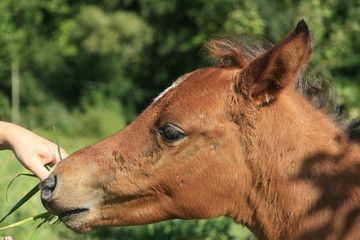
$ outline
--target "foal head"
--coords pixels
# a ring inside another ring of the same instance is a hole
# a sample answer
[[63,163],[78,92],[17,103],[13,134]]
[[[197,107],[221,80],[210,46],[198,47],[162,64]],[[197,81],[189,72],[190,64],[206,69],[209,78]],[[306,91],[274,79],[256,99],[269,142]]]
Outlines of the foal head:
[[[258,156],[254,149],[254,139],[258,133],[266,142],[266,134],[272,134],[265,129],[277,124],[281,124],[282,115],[289,114],[282,111],[300,107],[307,109],[312,108],[301,95],[294,90],[295,81],[302,73],[310,57],[312,46],[312,37],[304,21],[300,21],[293,32],[286,36],[269,50],[255,54],[229,40],[216,40],[208,44],[211,53],[222,60],[220,65],[196,70],[180,77],[153,102],[137,119],[124,129],[103,140],[76,152],[58,164],[51,174],[42,184],[42,200],[46,208],[58,215],[67,226],[78,232],[87,232],[97,226],[113,226],[146,224],[174,218],[189,219],[211,218],[224,215],[245,223],[252,224],[253,213],[248,200],[254,186],[254,180],[262,176],[254,176],[252,169]],[[273,122],[272,118],[267,119],[266,114],[279,117],[279,123]],[[259,133],[257,129],[264,129],[263,133]],[[264,154],[270,156],[270,152]]]

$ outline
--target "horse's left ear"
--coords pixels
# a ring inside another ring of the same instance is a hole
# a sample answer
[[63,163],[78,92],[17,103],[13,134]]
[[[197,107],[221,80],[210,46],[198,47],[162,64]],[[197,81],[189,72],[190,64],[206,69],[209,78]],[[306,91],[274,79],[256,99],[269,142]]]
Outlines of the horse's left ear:
[[299,75],[303,72],[310,58],[313,45],[313,39],[312,34],[309,30],[307,25],[303,19],[297,25],[294,31],[283,38],[270,50],[252,61],[243,71],[242,84],[244,84],[248,97],[258,104],[269,103],[270,100],[276,98],[278,93],[284,88],[289,87],[294,87],[294,84]]

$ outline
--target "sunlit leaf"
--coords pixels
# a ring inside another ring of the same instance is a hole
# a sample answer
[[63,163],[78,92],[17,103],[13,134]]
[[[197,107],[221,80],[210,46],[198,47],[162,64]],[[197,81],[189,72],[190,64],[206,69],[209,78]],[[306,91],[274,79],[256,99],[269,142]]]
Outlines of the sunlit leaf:
[[6,226],[0,228],[0,230],[8,229],[11,228],[20,226],[33,222],[39,219],[44,219],[44,221],[43,222],[47,220],[51,215],[51,213],[47,212],[43,213],[42,213],[20,221]]

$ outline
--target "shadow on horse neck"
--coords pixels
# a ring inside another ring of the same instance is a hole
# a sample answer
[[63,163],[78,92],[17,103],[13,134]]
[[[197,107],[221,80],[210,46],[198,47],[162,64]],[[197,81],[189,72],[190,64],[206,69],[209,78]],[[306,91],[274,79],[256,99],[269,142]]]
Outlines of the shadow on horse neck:
[[[359,194],[360,186],[360,149],[354,132],[348,133],[344,128],[335,124],[333,118],[323,112],[322,107],[333,109],[322,102],[321,85],[312,85],[305,80],[304,72],[310,57],[313,45],[312,35],[304,21],[300,21],[294,31],[279,41],[276,45],[266,48],[252,41],[236,40],[227,37],[210,41],[207,46],[213,56],[219,60],[218,66],[200,69],[182,76],[167,89],[129,126],[109,137],[74,153],[58,164],[51,174],[41,185],[43,203],[46,208],[58,215],[65,225],[77,232],[85,233],[98,226],[122,226],[144,224],[177,218],[184,219],[206,219],[224,215],[248,226],[259,239],[358,239],[360,228]],[[355,130],[358,122],[349,127]]]
[[[255,223],[249,225],[257,226],[260,231],[257,235],[260,239],[356,239],[359,220],[359,186],[360,160],[359,149],[356,143],[349,142],[347,135],[340,129],[334,126],[333,122],[320,112],[316,112],[312,109],[300,108],[296,104],[302,104],[303,99],[290,96],[294,103],[288,99],[283,107],[272,110],[270,106],[259,118],[264,119],[255,121],[253,132],[247,135],[251,139],[244,139],[248,144],[249,157],[247,161],[247,167],[251,170],[252,187],[247,202],[250,209],[256,209],[251,217]],[[289,111],[289,103],[294,107],[293,111]]]

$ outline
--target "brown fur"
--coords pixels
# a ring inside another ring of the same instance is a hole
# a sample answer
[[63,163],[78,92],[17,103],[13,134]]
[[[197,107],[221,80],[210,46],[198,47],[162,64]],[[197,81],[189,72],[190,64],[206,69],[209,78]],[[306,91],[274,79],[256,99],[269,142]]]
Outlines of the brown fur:
[[[87,232],[97,226],[112,226],[144,224],[176,218],[187,219],[211,218],[224,215],[248,226],[259,239],[358,239],[360,232],[360,148],[322,112],[315,109],[295,87],[310,57],[312,46],[312,35],[302,20],[293,32],[286,36],[271,49],[255,57],[229,41],[217,40],[208,44],[211,51],[216,57],[233,59],[230,67],[223,60],[221,65],[197,70],[179,79],[176,87],[170,89],[150,106],[132,123],[118,133],[73,154],[58,165],[42,186],[42,199],[45,206],[60,217],[67,226],[78,232]],[[186,136],[178,141],[166,142],[158,130],[170,124],[183,132]],[[82,211],[69,212],[78,209]]]

